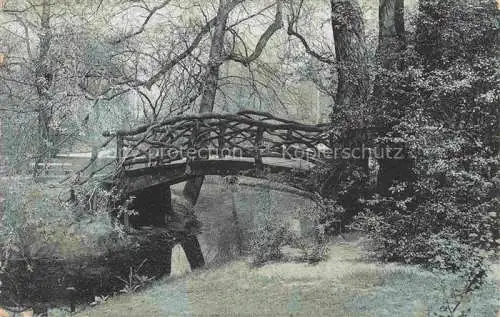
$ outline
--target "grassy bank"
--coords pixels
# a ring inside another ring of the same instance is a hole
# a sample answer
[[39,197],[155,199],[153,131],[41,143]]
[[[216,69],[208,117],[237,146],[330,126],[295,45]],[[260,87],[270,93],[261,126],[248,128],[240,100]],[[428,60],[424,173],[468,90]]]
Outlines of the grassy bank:
[[[257,268],[250,267],[247,262],[242,260],[194,272],[188,275],[166,278],[157,282],[149,288],[141,292],[112,298],[105,303],[79,313],[74,316],[83,317],[105,316],[109,317],[136,316],[310,316],[368,316],[372,317],[415,316],[431,316],[446,299],[446,279],[415,267],[390,264],[373,263],[365,260],[363,251],[354,243],[334,243],[330,247],[328,260],[313,266],[301,263],[273,263]],[[493,283],[470,297],[471,316],[495,316],[495,311],[498,307],[498,290]]]

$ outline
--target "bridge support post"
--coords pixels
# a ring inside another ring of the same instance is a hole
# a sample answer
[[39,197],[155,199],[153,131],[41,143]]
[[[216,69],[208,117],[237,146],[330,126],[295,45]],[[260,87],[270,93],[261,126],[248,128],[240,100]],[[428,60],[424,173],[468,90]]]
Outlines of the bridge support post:
[[138,214],[127,217],[124,217],[124,226],[128,227],[129,226],[139,227],[143,226],[162,227],[165,225],[165,217],[169,211],[169,206],[171,203],[171,195],[170,186],[166,185],[157,185],[152,187],[131,193],[135,197],[130,208],[135,210]]

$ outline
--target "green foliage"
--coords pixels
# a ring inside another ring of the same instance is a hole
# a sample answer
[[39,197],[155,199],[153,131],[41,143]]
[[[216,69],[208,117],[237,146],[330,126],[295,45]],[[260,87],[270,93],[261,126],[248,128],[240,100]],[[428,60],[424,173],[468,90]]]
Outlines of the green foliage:
[[[444,294],[445,299],[444,303],[440,306],[439,311],[434,313],[435,316],[445,317],[464,316],[469,316],[471,309],[468,305],[471,297],[471,293],[478,290],[487,282],[486,278],[488,269],[482,256],[478,255],[471,246],[461,244],[456,241],[438,237],[433,237],[430,242],[436,255],[430,261],[429,265],[435,273],[442,277],[440,285],[441,290]],[[444,271],[453,273],[443,273]]]
[[297,238],[294,233],[290,230],[289,225],[281,219],[271,216],[266,216],[257,227],[253,231],[249,240],[249,244],[250,250],[254,258],[254,264],[261,264],[268,261],[279,260],[282,258],[281,248],[286,245],[293,243]]
[[33,183],[28,184],[20,183],[12,183],[8,185],[2,185],[2,192],[5,198],[3,214],[0,225],[1,251],[2,249],[1,260],[4,265],[8,265],[8,260],[14,258],[18,259],[49,258],[72,258],[85,255],[96,255],[127,242],[122,235],[122,229],[103,206],[90,212],[81,204],[64,201],[60,196],[60,189],[48,188],[44,185]]
[[330,235],[337,234],[344,219],[345,209],[334,200],[323,197],[317,193],[315,193],[312,204],[307,208],[301,209],[301,215],[314,223],[315,228],[315,240],[321,242],[326,240],[326,236]]
[[467,246],[479,251],[492,253],[496,247],[495,238],[500,203],[498,196],[499,147],[494,135],[498,132],[500,77],[498,71],[500,65],[495,53],[497,46],[494,40],[498,38],[498,13],[492,1],[471,2],[467,1],[427,0],[421,2],[416,35],[411,35],[407,51],[400,56],[406,67],[400,70],[388,70],[381,73],[376,101],[380,107],[377,114],[379,122],[389,122],[394,131],[380,140],[381,144],[404,144],[408,154],[414,161],[411,178],[394,182],[388,195],[366,200],[365,212],[358,217],[357,225],[371,235],[379,245],[378,255],[385,260],[400,260],[412,263],[428,263],[441,251],[433,241],[436,236],[449,242]]
[[[104,215],[108,216],[112,210],[114,217],[119,218],[125,215],[131,216],[138,214],[135,210],[131,208],[132,203],[136,196],[129,196],[124,202],[120,192],[120,191],[115,188],[107,189],[103,188],[99,181],[95,181],[89,180],[83,184],[75,187],[74,190],[74,200],[72,203],[74,208],[79,216],[86,215],[90,215],[99,216]],[[123,238],[125,233],[123,228],[118,221],[113,221],[114,230]]]
[[123,288],[119,291],[126,294],[133,293],[142,288],[149,283],[155,278],[153,277],[147,277],[149,276],[139,274],[141,268],[147,259],[145,259],[137,268],[129,267],[129,274],[127,278],[117,277],[120,281],[124,282],[123,283]]
[[407,49],[400,55],[400,64],[405,66],[395,70],[380,69],[377,74],[378,78],[374,91],[374,106],[378,123],[398,123],[400,119],[406,116],[411,117],[420,111],[450,128],[457,128],[491,133],[499,126],[495,119],[499,116],[500,81],[498,51],[500,25],[498,21],[500,11],[496,10],[494,1],[460,0],[422,0],[419,5],[419,14],[416,25],[416,31],[407,35],[408,40]]
[[256,224],[256,229],[251,232],[249,245],[256,264],[260,264],[269,261],[283,259],[282,248],[286,246],[300,250],[300,255],[293,256],[293,260],[306,261],[310,263],[315,263],[326,259],[327,253],[328,236],[337,233],[339,231],[344,210],[336,201],[322,197],[316,193],[312,201],[299,211],[299,215],[301,219],[301,225],[310,224],[310,232],[307,234],[308,228],[301,227],[302,232],[300,235],[291,229],[290,223],[275,213],[268,213],[260,216],[260,222]]
[[376,243],[376,255],[383,259],[422,264],[444,277],[442,287],[446,297],[435,316],[469,316],[468,300],[473,292],[485,285],[487,272],[485,257],[494,254],[497,247],[499,198],[499,175],[500,163],[498,144],[495,137],[499,130],[499,97],[500,77],[498,71],[500,65],[495,53],[498,48],[495,42],[498,36],[498,11],[494,9],[493,2],[448,1],[426,0],[421,2],[416,35],[401,58],[406,67],[399,70],[385,70],[380,73],[375,100],[379,106],[378,122],[389,122],[394,131],[379,140],[380,144],[402,144],[413,161],[412,171],[407,179],[394,181],[387,194],[377,195],[365,201],[365,210],[357,218],[356,227],[368,232]]
[[376,243],[376,255],[385,260],[419,263],[449,277],[444,288],[447,298],[440,309],[439,316],[464,316],[468,314],[466,302],[470,295],[484,284],[487,271],[485,257],[493,255],[497,246],[498,225],[500,160],[498,154],[499,148],[495,136],[499,130],[499,61],[495,54],[498,47],[495,41],[498,37],[498,13],[492,1],[473,2],[468,1],[426,0],[421,2],[416,35],[411,35],[407,51],[402,54],[401,59],[405,67],[398,70],[383,70],[379,75],[379,82],[375,89],[378,123],[387,122],[394,130],[379,140],[380,145],[389,144],[404,145],[413,165],[410,177],[393,182],[388,193],[365,200],[364,212],[357,216],[356,227],[367,232]]
[[419,16],[416,39],[417,51],[424,59],[424,63],[429,67],[442,69],[463,61],[469,61],[478,56],[494,53],[498,47],[496,43],[499,29],[498,16],[495,1],[487,0],[420,0],[419,5]]
[[480,140],[466,138],[463,132],[428,126],[424,129],[417,125],[412,133],[399,133],[409,146],[415,160],[414,176],[415,180],[411,182],[399,182],[391,187],[391,195],[386,197],[378,195],[366,202],[366,211],[357,218],[361,228],[368,231],[381,247],[379,255],[386,260],[400,260],[413,263],[424,263],[432,257],[435,245],[429,242],[434,235],[439,234],[450,240],[454,240],[491,253],[495,247],[494,234],[500,202],[497,196],[498,186],[493,179],[499,166],[498,158],[487,156],[487,150],[475,144]]
[[316,263],[327,259],[327,245],[329,236],[340,233],[345,210],[334,200],[323,197],[317,193],[316,193],[311,204],[302,209],[300,213],[301,217],[304,217],[313,223],[312,233],[313,233],[312,241],[308,241],[307,237],[303,237],[299,243],[300,247],[304,254],[303,258],[310,263]]

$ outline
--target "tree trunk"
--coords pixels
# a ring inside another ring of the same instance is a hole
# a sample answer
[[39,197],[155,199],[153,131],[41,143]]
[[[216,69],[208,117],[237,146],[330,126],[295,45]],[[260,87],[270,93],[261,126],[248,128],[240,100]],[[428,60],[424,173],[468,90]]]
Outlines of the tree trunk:
[[38,96],[38,117],[39,149],[34,172],[35,176],[39,174],[38,163],[42,162],[44,157],[51,151],[51,139],[49,126],[50,124],[50,112],[47,108],[50,98],[48,91],[52,83],[53,75],[50,71],[47,59],[50,48],[52,37],[50,23],[50,5],[49,0],[44,0],[41,5],[42,9],[40,16],[41,31],[39,35],[39,50],[37,59],[35,62],[35,84]]
[[[229,58],[233,60],[241,63],[245,66],[259,57],[271,36],[282,27],[282,23],[281,1],[276,1],[276,12],[275,21],[268,27],[259,40],[256,45],[255,50],[250,56],[246,57],[237,56],[232,53],[228,55],[224,50],[226,26],[229,14],[234,7],[244,1],[240,0],[220,0],[212,37],[206,75],[204,79],[204,86],[202,92],[199,108],[199,113],[209,112],[213,112],[217,92],[220,68],[224,61]],[[194,207],[199,196],[204,179],[204,177],[197,177],[187,181],[183,191],[183,195]],[[188,249],[182,245],[189,258],[192,257],[196,263],[199,256],[203,259],[196,237],[193,237],[194,240],[187,240]],[[188,251],[193,253],[188,255]]]
[[[218,85],[219,75],[220,68],[225,58],[224,50],[225,32],[228,16],[230,9],[227,0],[220,0],[213,35],[211,41],[211,45],[204,87],[202,93],[199,109],[199,113],[209,112],[213,111]],[[194,206],[199,196],[200,191],[205,177],[196,177],[196,178],[188,180],[183,190],[183,194],[192,204]]]
[[181,239],[181,245],[185,253],[191,268],[191,269],[195,269],[201,267],[205,265],[205,261],[203,255],[200,245],[196,236],[192,235],[187,235]]
[[400,68],[403,65],[398,65],[399,55],[405,47],[405,36],[404,13],[404,0],[379,0],[379,43],[377,51],[378,60],[383,68],[390,69],[396,67]]
[[[366,126],[368,119],[366,116],[368,108],[367,103],[370,87],[370,81],[364,31],[364,24],[361,10],[357,0],[331,0],[331,16],[338,76],[338,84],[335,99],[335,106],[340,113],[345,113],[347,121],[341,123],[348,125],[352,128]],[[351,159],[350,163],[361,166],[367,165],[363,159]]]
[[[213,112],[218,85],[220,67],[224,61],[225,57],[224,48],[225,37],[225,32],[228,16],[231,8],[228,4],[227,0],[220,0],[212,38],[204,86],[199,107],[199,113]],[[181,243],[192,269],[200,267],[205,264],[202,251],[196,236],[190,235],[184,238]],[[191,203],[193,207],[196,203],[198,198],[205,178],[202,176],[187,181],[183,191],[184,197]]]
[[344,110],[365,109],[369,92],[369,87],[370,81],[369,76],[364,33],[364,26],[361,9],[358,4],[357,0],[331,0],[332,18],[332,25],[335,47],[338,76],[338,84],[335,101],[337,107]]

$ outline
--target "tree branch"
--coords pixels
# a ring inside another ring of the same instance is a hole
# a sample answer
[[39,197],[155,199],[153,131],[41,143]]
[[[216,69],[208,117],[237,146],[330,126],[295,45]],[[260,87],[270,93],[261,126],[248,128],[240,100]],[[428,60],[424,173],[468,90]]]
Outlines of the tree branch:
[[276,11],[275,18],[273,22],[266,30],[262,35],[256,45],[254,52],[249,56],[244,57],[240,55],[234,54],[229,54],[228,59],[238,62],[245,66],[247,66],[252,62],[258,58],[259,58],[261,54],[267,43],[274,33],[279,30],[283,27],[282,10],[281,0],[277,0],[276,5]]
[[112,44],[118,44],[141,33],[145,31],[145,28],[148,23],[155,13],[168,5],[171,1],[172,0],[167,0],[155,7],[150,10],[148,15],[138,30],[134,32],[132,32],[124,36],[123,37],[113,41]]
[[199,44],[203,38],[205,34],[209,32],[211,27],[215,24],[216,18],[212,18],[207,24],[206,23],[195,38],[186,50],[176,56],[166,64],[162,66],[160,70],[148,80],[142,83],[149,89],[164,75],[169,71],[176,65],[185,58],[190,55]]
[[320,54],[314,51],[310,46],[304,36],[303,36],[296,30],[295,26],[297,21],[299,17],[299,13],[302,6],[303,1],[301,1],[296,15],[292,13],[292,16],[288,16],[288,23],[287,34],[295,37],[299,39],[307,54],[324,63],[331,64],[336,64],[336,61]]
[[[199,44],[203,38],[210,30],[215,24],[217,20],[217,17],[214,17],[205,24],[186,50],[176,56],[169,62],[163,66],[162,66],[160,70],[148,80],[139,84],[144,84],[146,88],[150,89],[158,80],[175,66],[181,61],[192,53]],[[237,5],[245,0],[233,0],[227,4],[226,11],[228,13],[232,11]]]

